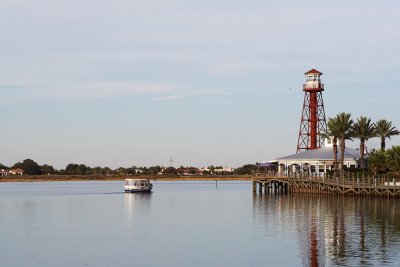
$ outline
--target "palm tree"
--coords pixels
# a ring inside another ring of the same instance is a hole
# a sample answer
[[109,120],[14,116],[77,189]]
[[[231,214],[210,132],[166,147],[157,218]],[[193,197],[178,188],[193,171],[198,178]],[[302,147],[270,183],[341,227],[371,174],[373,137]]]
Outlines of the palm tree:
[[392,127],[392,122],[388,121],[384,119],[380,119],[379,121],[375,123],[376,133],[377,136],[381,138],[381,150],[385,151],[385,139],[387,138],[391,139],[391,136],[398,135],[400,134],[400,133],[398,130],[397,131],[393,125]]
[[369,154],[368,160],[369,162],[369,168],[375,175],[378,173],[382,172],[386,172],[389,170],[388,155],[387,151],[381,150],[376,150]]
[[353,125],[353,121],[351,118],[351,114],[342,112],[343,113],[340,113],[335,117],[336,123],[335,123],[337,128],[336,130],[338,134],[338,137],[341,155],[339,163],[341,176],[342,175],[344,175],[344,162],[345,144],[345,140],[351,140],[354,135],[352,125]]
[[400,172],[400,146],[393,146],[392,148],[387,150],[388,162],[388,164],[391,170],[398,173]]
[[337,121],[336,118],[329,118],[327,123],[327,127],[326,130],[320,135],[324,138],[332,138],[333,151],[334,157],[334,170],[335,176],[338,172],[338,162],[337,157],[338,149],[337,142],[339,133],[337,125]]
[[365,142],[369,140],[368,139],[376,136],[375,130],[375,126],[372,122],[371,124],[371,120],[372,119],[361,116],[356,120],[358,121],[354,123],[353,128],[354,137],[360,140],[360,166],[363,170],[365,167],[364,156],[365,146]]

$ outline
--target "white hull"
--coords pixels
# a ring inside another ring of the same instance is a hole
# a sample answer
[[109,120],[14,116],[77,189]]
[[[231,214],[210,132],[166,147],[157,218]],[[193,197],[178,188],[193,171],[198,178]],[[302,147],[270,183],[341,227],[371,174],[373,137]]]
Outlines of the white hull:
[[125,186],[124,188],[126,193],[146,193],[151,192],[152,186],[148,179],[126,179],[125,182]]
[[144,192],[149,193],[151,192],[151,188],[147,188],[149,189],[125,189],[125,192],[128,193],[146,193]]

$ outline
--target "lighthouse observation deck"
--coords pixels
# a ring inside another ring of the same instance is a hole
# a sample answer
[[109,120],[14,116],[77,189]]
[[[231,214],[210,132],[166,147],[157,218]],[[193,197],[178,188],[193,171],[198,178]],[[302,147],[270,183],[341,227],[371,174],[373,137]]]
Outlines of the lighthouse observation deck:
[[303,91],[324,91],[324,84],[323,84],[319,82],[312,82],[314,83],[309,83],[303,84]]

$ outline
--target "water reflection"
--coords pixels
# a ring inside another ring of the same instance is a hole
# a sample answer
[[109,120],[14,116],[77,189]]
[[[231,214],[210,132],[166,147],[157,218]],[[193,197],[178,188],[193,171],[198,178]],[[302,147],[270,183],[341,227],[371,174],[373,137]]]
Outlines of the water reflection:
[[340,196],[312,194],[272,195],[267,194],[259,195],[254,193],[253,202],[253,209],[254,223],[259,231],[291,231],[298,241],[299,255],[304,266],[346,265],[351,266],[370,265],[393,266],[399,257],[400,233],[400,200],[384,198],[361,198]]
[[125,208],[127,212],[127,217],[131,218],[135,216],[135,212],[138,213],[142,213],[148,211],[149,209],[150,204],[152,195],[151,193],[125,193]]

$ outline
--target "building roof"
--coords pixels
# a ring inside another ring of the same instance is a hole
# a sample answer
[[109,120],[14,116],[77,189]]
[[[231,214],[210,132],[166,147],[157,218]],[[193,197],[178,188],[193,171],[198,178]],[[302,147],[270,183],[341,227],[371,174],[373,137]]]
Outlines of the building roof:
[[323,73],[319,71],[314,68],[305,73],[305,75],[310,74],[317,74],[322,75]]
[[276,166],[276,162],[275,164],[271,162],[265,161],[267,162],[263,162],[258,165],[260,167],[271,167]]
[[[277,161],[306,161],[329,160],[334,160],[333,148],[331,147],[322,147],[322,148],[306,151],[298,154],[294,154],[282,157],[275,159]],[[355,160],[360,158],[360,154],[358,150],[348,148],[345,149],[344,159],[345,161],[350,160]],[[338,159],[339,161],[340,159],[340,150],[339,150],[337,155]]]

